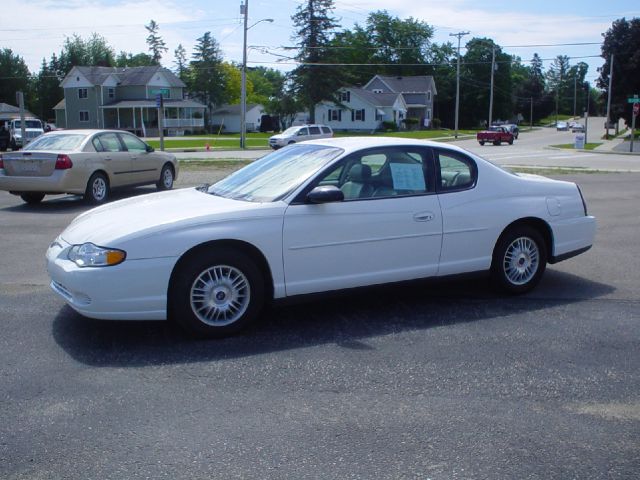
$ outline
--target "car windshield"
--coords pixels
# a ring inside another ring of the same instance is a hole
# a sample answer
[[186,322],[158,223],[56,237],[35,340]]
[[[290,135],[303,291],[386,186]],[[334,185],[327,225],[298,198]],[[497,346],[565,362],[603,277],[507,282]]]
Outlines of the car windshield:
[[487,130],[492,131],[502,131],[502,128],[498,126],[492,126]]
[[301,127],[290,127],[283,132],[282,131],[282,135],[289,135],[296,134],[300,128]]
[[342,153],[342,149],[318,145],[311,145],[295,144],[267,155],[227,177],[208,188],[208,193],[227,198],[256,202],[270,202],[280,200],[297,188]]
[[59,134],[53,135],[47,134],[49,135],[42,135],[30,143],[24,150],[31,150],[68,151],[77,149],[86,137],[84,134]]
[[[40,129],[42,128],[42,123],[38,120],[25,120],[25,128],[29,128]],[[22,121],[18,120],[14,122],[15,128],[21,128],[21,122]]]

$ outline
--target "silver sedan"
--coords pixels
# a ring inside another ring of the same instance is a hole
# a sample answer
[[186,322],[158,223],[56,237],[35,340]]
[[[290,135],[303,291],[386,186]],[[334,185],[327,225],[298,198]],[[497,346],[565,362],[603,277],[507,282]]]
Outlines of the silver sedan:
[[21,151],[0,155],[0,189],[20,196],[26,202],[32,204],[39,203],[46,194],[81,194],[88,203],[97,204],[106,202],[112,188],[150,184],[155,184],[159,190],[171,189],[178,173],[178,162],[174,155],[163,152],[156,152],[153,148],[131,133],[113,130],[65,130],[48,133],[40,136]]

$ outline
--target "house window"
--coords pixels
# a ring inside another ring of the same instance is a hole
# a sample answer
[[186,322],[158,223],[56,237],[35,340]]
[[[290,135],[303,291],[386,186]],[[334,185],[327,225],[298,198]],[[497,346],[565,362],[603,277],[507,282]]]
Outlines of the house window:
[[89,122],[89,112],[87,111],[79,111],[79,121],[82,122]]
[[341,110],[331,109],[328,110],[328,115],[329,121],[341,121]]
[[345,91],[341,92],[341,101],[344,102],[350,102],[350,91]]
[[357,110],[352,110],[352,121],[365,121],[365,111],[364,109],[361,109]]
[[427,109],[426,112],[426,116],[424,117],[428,120],[431,120],[431,109]]
[[84,99],[88,98],[88,89],[86,88],[79,88],[78,91],[78,98],[80,99]]
[[113,87],[109,88],[108,89],[108,98],[110,99],[114,99],[115,97],[115,88],[111,88]]
[[427,91],[427,97],[426,97],[428,102],[431,102],[431,91]]
[[381,89],[373,89],[373,93],[383,93],[383,90]]
[[168,99],[172,98],[171,97],[170,95],[171,91],[169,88],[160,88],[156,89],[150,89],[150,94],[151,98],[155,98],[157,94],[161,94],[163,98]]

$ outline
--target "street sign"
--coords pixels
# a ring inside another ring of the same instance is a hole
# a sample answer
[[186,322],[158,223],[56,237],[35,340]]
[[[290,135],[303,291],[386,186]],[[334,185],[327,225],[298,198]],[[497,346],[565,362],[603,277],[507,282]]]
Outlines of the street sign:
[[640,99],[638,95],[634,95],[634,97],[628,97],[628,103],[631,103],[636,104],[640,103]]
[[156,96],[156,106],[157,108],[161,108],[163,105],[163,97],[161,93],[157,93]]

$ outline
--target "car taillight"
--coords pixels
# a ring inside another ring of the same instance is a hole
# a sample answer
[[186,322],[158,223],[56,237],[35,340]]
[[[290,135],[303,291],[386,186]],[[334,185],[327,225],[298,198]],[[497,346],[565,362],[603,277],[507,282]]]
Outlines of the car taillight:
[[68,169],[72,168],[73,164],[69,156],[62,154],[61,154],[57,156],[57,157],[55,165],[55,169],[59,170]]

